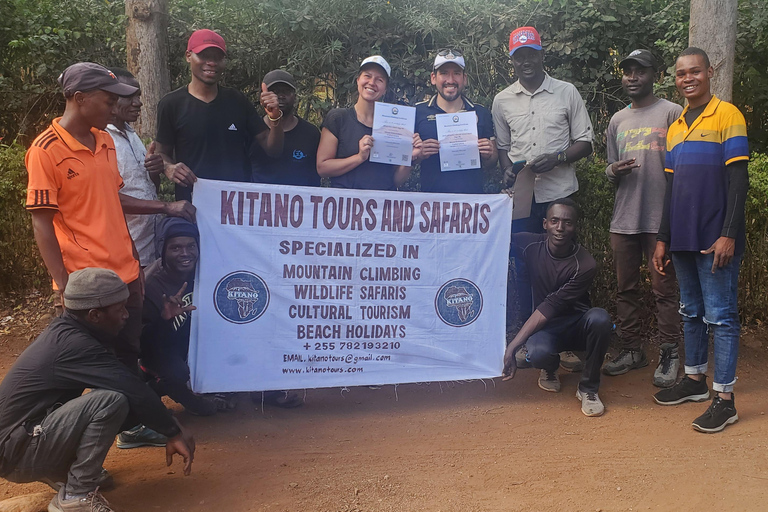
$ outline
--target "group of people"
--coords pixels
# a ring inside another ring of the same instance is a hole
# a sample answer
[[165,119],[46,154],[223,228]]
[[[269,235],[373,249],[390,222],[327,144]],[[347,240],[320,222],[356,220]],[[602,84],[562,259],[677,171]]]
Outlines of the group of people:
[[[382,55],[363,59],[357,79],[358,97],[353,107],[332,109],[319,129],[296,115],[296,80],[286,70],[273,70],[264,77],[260,99],[263,117],[241,92],[220,85],[228,51],[222,36],[209,29],[192,33],[185,56],[191,71],[191,83],[166,95],[158,105],[157,136],[147,149],[130,125],[140,116],[140,85],[129,72],[88,63],[73,64],[58,77],[66,100],[65,112],[32,143],[26,158],[29,180],[26,208],[31,212],[35,238],[60,300],[57,317],[19,358],[0,385],[0,477],[19,482],[42,480],[58,490],[49,511],[112,510],[99,491],[112,483],[102,464],[116,435],[118,447],[165,445],[168,465],[175,453],[183,456],[187,475],[194,459],[195,441],[159,400],[167,394],[194,414],[208,415],[230,406],[226,397],[204,397],[190,391],[187,355],[199,237],[190,200],[197,178],[317,186],[324,177],[340,188],[394,190],[408,179],[412,167],[370,162],[374,106],[386,93],[392,70]],[[540,369],[538,384],[544,391],[560,392],[558,366],[583,372],[575,393],[586,416],[601,416],[605,409],[598,392],[602,374],[614,376],[649,365],[642,347],[640,273],[643,256],[648,260],[657,313],[661,357],[652,382],[663,389],[653,396],[663,406],[710,398],[706,381],[708,332],[714,332],[715,363],[712,405],[692,423],[696,430],[715,433],[738,420],[733,395],[739,336],[736,278],[744,248],[744,203],[748,186],[746,125],[738,109],[712,95],[709,84],[713,71],[705,51],[688,47],[676,61],[676,85],[689,105],[684,109],[652,94],[660,64],[648,50],[635,50],[620,62],[623,89],[632,103],[612,117],[607,133],[607,179],[616,185],[616,198],[610,230],[618,282],[617,327],[621,347],[618,356],[604,364],[614,323],[605,309],[591,307],[588,292],[598,268],[594,259],[578,241],[579,208],[571,197],[578,189],[574,163],[592,153],[592,124],[577,88],[544,72],[541,38],[534,27],[520,27],[510,34],[509,50],[517,81],[496,95],[491,111],[466,97],[466,62],[459,48],[438,50],[429,76],[437,94],[417,105],[412,164],[420,164],[421,191],[439,193],[483,193],[487,170],[502,167],[505,188],[515,190],[515,181],[532,180],[531,213],[513,222],[512,246],[521,324],[505,352],[503,376],[511,379],[521,366]],[[435,115],[467,111],[476,112],[480,166],[469,170],[441,172]],[[165,203],[156,198],[161,173],[176,184],[176,201]],[[269,394],[272,404],[290,407],[302,404],[286,392]],[[685,344],[684,378],[678,382],[680,338]],[[572,351],[586,351],[583,363]]]

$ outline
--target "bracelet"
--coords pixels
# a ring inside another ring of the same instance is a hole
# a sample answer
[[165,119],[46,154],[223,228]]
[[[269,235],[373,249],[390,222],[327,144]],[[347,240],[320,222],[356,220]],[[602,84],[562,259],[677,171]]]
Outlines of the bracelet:
[[281,109],[280,114],[277,118],[274,118],[274,119],[269,116],[269,113],[267,113],[267,117],[269,121],[275,123],[281,120],[283,116],[283,113]]

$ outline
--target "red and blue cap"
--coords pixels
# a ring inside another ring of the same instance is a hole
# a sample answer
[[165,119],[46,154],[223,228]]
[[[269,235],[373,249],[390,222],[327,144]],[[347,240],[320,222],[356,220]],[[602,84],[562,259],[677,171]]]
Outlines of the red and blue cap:
[[534,27],[527,26],[515,29],[510,35],[509,46],[510,52],[510,56],[514,54],[518,49],[527,47],[537,50],[542,50],[541,39],[539,33]]

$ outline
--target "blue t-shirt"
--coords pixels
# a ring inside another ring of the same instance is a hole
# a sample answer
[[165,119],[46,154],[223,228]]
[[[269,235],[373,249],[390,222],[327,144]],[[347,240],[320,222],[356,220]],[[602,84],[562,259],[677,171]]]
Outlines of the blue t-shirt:
[[[670,251],[695,251],[706,250],[720,237],[724,225],[728,201],[729,177],[726,166],[734,162],[749,159],[746,125],[744,117],[736,107],[713,96],[703,113],[689,127],[684,119],[688,106],[683,113],[669,128],[667,135],[667,148],[665,171],[674,174],[672,193],[669,209],[670,235]],[[736,254],[744,251],[744,229],[742,225],[736,240]]]

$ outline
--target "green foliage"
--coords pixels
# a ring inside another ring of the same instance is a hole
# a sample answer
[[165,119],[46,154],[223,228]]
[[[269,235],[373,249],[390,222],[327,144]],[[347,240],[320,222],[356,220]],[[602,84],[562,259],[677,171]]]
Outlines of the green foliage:
[[25,209],[27,175],[24,164],[25,147],[15,143],[10,145],[0,144],[0,294],[16,290],[24,290],[39,286],[47,281],[47,274],[40,258],[33,236],[30,216]]
[[[580,235],[580,242],[587,247],[598,262],[599,271],[592,288],[592,303],[615,313],[616,293],[616,277],[610,241],[609,229],[614,203],[614,189],[605,176],[606,161],[601,158],[591,158],[580,161],[577,166],[580,189],[574,198],[583,210]],[[740,315],[744,323],[763,322],[768,320],[764,302],[768,296],[768,211],[765,206],[768,195],[768,154],[753,154],[749,164],[750,186],[746,204],[746,246],[739,277],[739,303]],[[650,327],[655,321],[654,315],[655,305],[651,290],[649,273],[645,268],[641,274],[642,287],[645,291],[643,314],[643,324]]]
[[765,322],[768,318],[766,312],[765,303],[768,296],[768,210],[766,210],[766,199],[768,195],[768,154],[753,154],[749,166],[750,188],[746,205],[746,248],[740,273],[739,286],[739,303],[743,319],[748,322],[757,321]]
[[89,60],[108,66],[125,65],[125,29],[122,2],[110,2],[103,0],[75,0],[68,2],[49,0],[8,0],[0,3],[0,100],[4,107],[0,112],[0,136],[29,143],[51,119],[62,112],[64,102],[56,81],[61,71],[74,62]]
[[[546,51],[545,64],[551,75],[575,83],[585,100],[596,131],[595,155],[603,154],[603,132],[611,115],[625,105],[617,62],[634,48],[650,48],[668,67],[657,86],[657,94],[679,101],[670,72],[676,55],[687,45],[689,0],[519,0],[197,0],[170,0],[168,36],[172,87],[180,87],[190,79],[184,56],[188,35],[197,28],[214,28],[224,36],[230,49],[226,84],[243,91],[256,101],[264,73],[277,68],[289,69],[299,81],[299,114],[318,125],[329,108],[353,104],[357,92],[354,82],[360,60],[376,52],[386,56],[393,68],[388,101],[415,103],[433,94],[429,79],[435,51],[446,46],[464,50],[470,84],[467,96],[489,107],[495,94],[515,80],[507,51],[509,32],[520,25],[534,25],[541,31]],[[26,176],[23,170],[23,148],[12,140],[27,145],[64,107],[55,78],[70,63],[86,59],[106,65],[125,65],[125,8],[122,0],[0,0],[0,140],[10,144],[0,148],[0,292],[47,282],[23,207]],[[745,112],[752,151],[766,152],[768,142],[768,11],[763,8],[764,0],[740,0],[734,102]],[[599,157],[580,163],[578,199],[586,211],[581,237],[603,267],[593,291],[594,302],[609,306],[615,302],[615,281],[608,232],[614,193],[604,176],[604,163]],[[757,155],[750,165],[752,184],[747,212],[748,244],[742,271],[742,316],[748,320],[766,319],[759,302],[768,295],[767,215],[764,211],[768,182],[766,157]],[[498,171],[488,176],[486,192],[497,192],[501,177]],[[415,191],[418,181],[417,169],[405,188]],[[170,198],[172,189],[167,181],[162,188],[164,198]]]

